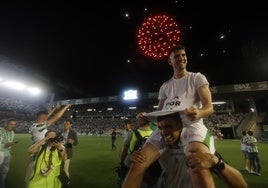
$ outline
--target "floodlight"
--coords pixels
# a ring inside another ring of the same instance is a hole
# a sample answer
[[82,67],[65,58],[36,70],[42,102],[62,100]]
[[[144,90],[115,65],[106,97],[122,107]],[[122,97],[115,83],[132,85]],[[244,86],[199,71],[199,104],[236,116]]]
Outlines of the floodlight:
[[129,89],[131,90],[126,90],[124,93],[123,99],[126,100],[133,100],[138,98],[138,94],[136,88],[135,90],[133,89]]

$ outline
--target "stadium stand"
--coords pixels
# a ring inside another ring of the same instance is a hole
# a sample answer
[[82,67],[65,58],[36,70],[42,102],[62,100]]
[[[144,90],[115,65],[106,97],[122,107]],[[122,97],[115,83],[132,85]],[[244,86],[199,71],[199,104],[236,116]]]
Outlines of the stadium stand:
[[[268,82],[261,82],[259,83],[250,83],[246,84],[211,87],[215,113],[209,117],[204,119],[205,123],[215,134],[215,136],[222,134],[224,139],[240,138],[242,130],[253,130],[255,137],[265,140],[268,140],[268,119],[267,115],[268,103]],[[118,96],[113,96],[73,99],[53,101],[52,105],[61,105],[72,104],[71,110],[67,112],[66,116],[73,119],[74,123],[74,128],[80,135],[108,135],[114,126],[117,130],[122,130],[123,121],[130,118],[134,123],[136,114],[141,111],[153,111],[157,105],[158,101],[156,92],[143,93],[138,100],[125,102]],[[34,119],[34,115],[38,110],[46,108],[42,102],[33,101],[17,96],[0,93],[0,125],[2,125],[7,118],[14,117],[18,119],[18,125],[15,131],[18,133],[27,132],[29,126]],[[58,123],[51,127],[56,128],[63,122],[64,116]]]

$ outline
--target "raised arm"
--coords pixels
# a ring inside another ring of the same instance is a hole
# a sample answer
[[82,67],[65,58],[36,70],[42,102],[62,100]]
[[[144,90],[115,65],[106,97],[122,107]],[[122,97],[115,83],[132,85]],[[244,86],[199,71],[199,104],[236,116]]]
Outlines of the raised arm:
[[61,109],[53,116],[47,120],[48,124],[48,126],[52,125],[54,123],[62,117],[65,112],[71,105],[69,104],[65,106]]
[[55,106],[50,110],[48,114],[48,118],[50,118],[50,116],[54,113],[57,108],[58,110],[58,105]]
[[28,153],[32,153],[31,154],[37,153],[42,145],[45,144],[48,139],[53,138],[49,135],[44,138],[35,143],[28,148]]

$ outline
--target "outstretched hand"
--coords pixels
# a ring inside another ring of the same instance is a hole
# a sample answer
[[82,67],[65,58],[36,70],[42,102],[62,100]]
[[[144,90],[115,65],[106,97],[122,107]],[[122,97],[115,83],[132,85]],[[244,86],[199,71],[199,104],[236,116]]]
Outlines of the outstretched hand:
[[71,104],[67,104],[66,107],[66,108],[70,108],[71,106]]

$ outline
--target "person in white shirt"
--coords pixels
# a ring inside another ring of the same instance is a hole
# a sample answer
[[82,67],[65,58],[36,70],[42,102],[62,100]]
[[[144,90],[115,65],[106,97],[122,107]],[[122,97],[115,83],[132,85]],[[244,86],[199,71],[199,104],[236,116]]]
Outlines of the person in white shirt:
[[249,137],[246,131],[242,131],[242,136],[240,140],[241,150],[243,154],[243,157],[245,161],[245,169],[248,173],[249,172],[251,171],[250,167],[250,163],[249,159],[248,150],[247,141]]
[[[189,150],[204,153],[210,153],[214,154],[215,150],[214,143],[214,139],[211,131],[207,129],[203,122],[203,118],[208,116],[213,113],[212,97],[209,88],[209,83],[205,76],[199,72],[191,72],[186,69],[188,62],[185,47],[181,45],[177,45],[172,48],[169,54],[168,64],[172,67],[173,71],[172,77],[161,85],[158,97],[159,101],[157,110],[160,111],[173,110],[182,111],[181,116],[184,128],[181,133],[181,141],[186,155],[190,154]],[[212,175],[210,171],[205,169],[198,173],[193,173],[190,168],[191,177],[194,185],[197,187],[203,184],[209,187],[214,183]]]
[[253,131],[248,131],[249,138],[248,138],[246,142],[248,146],[247,148],[248,150],[248,154],[250,162],[251,168],[251,173],[255,175],[261,176],[261,167],[259,155],[257,143],[257,139],[253,136]]

